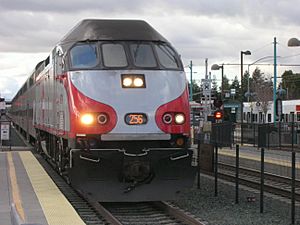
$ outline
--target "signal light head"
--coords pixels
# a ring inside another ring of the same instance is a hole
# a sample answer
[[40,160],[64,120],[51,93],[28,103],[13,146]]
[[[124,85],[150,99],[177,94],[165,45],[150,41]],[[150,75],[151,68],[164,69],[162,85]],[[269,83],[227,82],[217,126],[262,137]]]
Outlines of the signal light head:
[[214,118],[217,119],[222,119],[223,117],[223,112],[220,110],[218,110],[214,112]]
[[223,101],[218,99],[215,99],[213,103],[213,104],[216,108],[220,108],[223,104]]

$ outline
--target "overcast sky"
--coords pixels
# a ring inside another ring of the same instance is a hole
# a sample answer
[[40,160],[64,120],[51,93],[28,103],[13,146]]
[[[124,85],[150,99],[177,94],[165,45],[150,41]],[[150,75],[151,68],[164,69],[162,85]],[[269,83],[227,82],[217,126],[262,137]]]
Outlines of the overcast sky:
[[[76,24],[81,20],[86,18],[109,19],[142,19],[148,22],[173,44],[182,57],[184,65],[188,65],[190,60],[194,62],[196,72],[193,77],[197,80],[204,78],[205,69],[204,62],[208,58],[209,71],[212,64],[227,64],[240,62],[240,51],[251,50],[252,56],[244,56],[244,63],[251,63],[262,57],[273,55],[273,38],[277,37],[278,44],[277,49],[279,57],[278,64],[300,64],[300,48],[293,48],[287,47],[288,38],[295,37],[300,38],[299,0],[183,0],[108,0],[66,0],[62,1],[52,0],[0,0],[0,92],[2,97],[12,98],[38,62],[44,59],[59,40]],[[224,72],[231,80],[236,76],[240,77],[240,66],[224,65]],[[278,66],[278,76],[285,70],[291,69],[295,72],[300,72],[300,67]],[[272,66],[259,66],[266,75],[272,76]],[[213,75],[220,80],[220,71],[212,71]],[[272,57],[260,62],[272,64]],[[250,73],[256,66],[250,66]]]

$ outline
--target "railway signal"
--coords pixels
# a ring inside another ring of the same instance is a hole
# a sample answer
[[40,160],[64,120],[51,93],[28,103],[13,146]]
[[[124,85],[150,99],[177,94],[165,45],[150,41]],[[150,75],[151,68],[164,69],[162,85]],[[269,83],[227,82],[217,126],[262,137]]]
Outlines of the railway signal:
[[223,101],[219,99],[215,99],[213,103],[213,105],[217,108],[221,108],[223,104]]
[[223,119],[223,111],[221,110],[216,110],[214,113],[214,118],[216,121],[219,120]]

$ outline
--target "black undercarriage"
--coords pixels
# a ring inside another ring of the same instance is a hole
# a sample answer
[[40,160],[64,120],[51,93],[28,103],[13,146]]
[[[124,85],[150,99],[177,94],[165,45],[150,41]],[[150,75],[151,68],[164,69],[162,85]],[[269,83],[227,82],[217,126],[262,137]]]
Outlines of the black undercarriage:
[[[173,136],[171,141],[126,141],[102,142],[98,140],[94,145],[89,138],[78,138],[72,141],[64,139],[45,133],[38,133],[37,140],[37,148],[43,154],[55,165],[59,172],[67,178],[72,186],[84,195],[97,201],[108,202],[123,202],[156,201],[176,199],[181,190],[192,186],[196,172],[195,168],[191,166],[192,156],[192,151],[187,148],[187,140],[184,138],[183,146],[179,148],[176,144],[176,140],[184,137],[177,135]],[[76,143],[74,147],[70,147],[69,143]]]
[[182,189],[191,187],[194,180],[195,170],[191,165],[192,151],[188,150],[172,150],[162,149],[160,150],[151,150],[139,155],[129,154],[125,152],[109,150],[105,151],[90,151],[91,157],[86,157],[83,151],[74,151],[72,158],[72,167],[68,171],[70,182],[74,187],[85,195],[102,202],[116,202],[155,201],[168,200],[175,199]]

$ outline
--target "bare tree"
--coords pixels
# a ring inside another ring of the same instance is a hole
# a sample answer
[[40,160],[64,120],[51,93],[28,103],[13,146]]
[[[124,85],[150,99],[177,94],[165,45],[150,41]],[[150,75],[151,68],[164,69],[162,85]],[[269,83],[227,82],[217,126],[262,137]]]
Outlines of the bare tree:
[[273,84],[271,80],[266,78],[263,73],[262,74],[259,68],[256,68],[253,74],[252,90],[255,94],[255,98],[258,103],[259,106],[264,115],[263,121],[265,122],[266,120],[266,116],[272,100],[273,94]]

